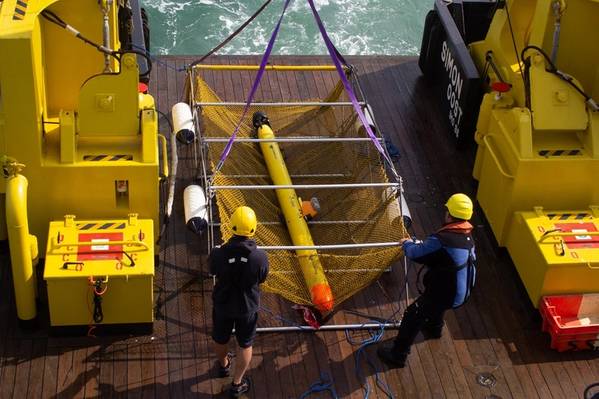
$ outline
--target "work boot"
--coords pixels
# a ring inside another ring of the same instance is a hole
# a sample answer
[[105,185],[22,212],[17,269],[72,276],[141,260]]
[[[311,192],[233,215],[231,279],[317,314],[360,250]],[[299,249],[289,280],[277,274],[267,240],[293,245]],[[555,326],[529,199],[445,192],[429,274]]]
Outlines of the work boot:
[[218,371],[218,375],[220,379],[221,378],[229,377],[232,363],[232,359],[233,355],[229,352],[226,357],[226,362],[227,362],[225,366],[222,366],[219,361],[218,363],[219,369]]
[[245,377],[243,377],[240,383],[241,384],[238,384],[232,383],[231,387],[229,391],[231,397],[235,398],[239,398],[243,394],[248,392],[250,388],[250,383],[251,385],[249,378]]
[[395,350],[393,346],[379,346],[377,349],[377,354],[379,358],[391,368],[403,368],[405,365],[407,357],[410,352],[400,352]]

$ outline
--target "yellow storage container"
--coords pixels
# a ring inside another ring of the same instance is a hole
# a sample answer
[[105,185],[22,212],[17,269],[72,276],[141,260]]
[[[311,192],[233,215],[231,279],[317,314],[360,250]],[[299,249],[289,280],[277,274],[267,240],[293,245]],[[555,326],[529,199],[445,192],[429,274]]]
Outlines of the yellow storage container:
[[149,219],[137,219],[137,214],[131,214],[128,219],[76,221],[74,216],[65,216],[65,221],[54,221],[50,223],[44,272],[44,278],[47,283],[51,326],[76,326],[153,323],[154,239],[153,234],[153,221]]
[[507,247],[534,306],[538,307],[541,298],[546,295],[596,293],[599,286],[599,214],[596,209],[552,212],[537,208],[531,212],[516,212],[507,237]]

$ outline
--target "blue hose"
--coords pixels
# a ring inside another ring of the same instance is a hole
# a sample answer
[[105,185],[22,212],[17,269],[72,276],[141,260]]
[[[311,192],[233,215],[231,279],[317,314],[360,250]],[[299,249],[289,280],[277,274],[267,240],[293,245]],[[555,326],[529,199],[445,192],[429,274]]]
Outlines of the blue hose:
[[369,399],[371,391],[371,387],[366,378],[362,375],[361,360],[363,356],[374,373],[376,385],[382,390],[389,399],[394,399],[394,396],[391,390],[388,386],[380,377],[378,369],[366,351],[366,348],[371,345],[379,342],[382,338],[384,334],[384,324],[379,322],[380,327],[376,332],[370,331],[370,337],[365,339],[362,341],[356,341],[351,338],[349,330],[345,330],[346,341],[352,345],[360,345],[356,352],[355,361],[355,365],[356,375],[359,381],[363,383],[364,395],[364,399]]
[[308,397],[314,393],[317,393],[321,392],[328,391],[333,399],[339,399],[338,395],[334,387],[333,382],[329,375],[325,372],[320,373],[320,380],[310,385],[309,389],[301,395],[299,399],[304,399]]

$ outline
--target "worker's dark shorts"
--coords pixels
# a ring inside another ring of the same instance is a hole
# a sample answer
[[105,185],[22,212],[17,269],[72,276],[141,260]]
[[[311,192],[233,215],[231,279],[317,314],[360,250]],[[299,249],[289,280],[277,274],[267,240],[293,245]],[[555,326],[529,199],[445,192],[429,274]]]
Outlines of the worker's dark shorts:
[[213,326],[212,337],[215,342],[219,344],[226,344],[230,339],[234,327],[235,329],[235,335],[238,343],[241,348],[247,348],[252,346],[256,333],[256,329],[258,317],[257,312],[246,316],[231,318],[213,309],[212,315],[213,319]]

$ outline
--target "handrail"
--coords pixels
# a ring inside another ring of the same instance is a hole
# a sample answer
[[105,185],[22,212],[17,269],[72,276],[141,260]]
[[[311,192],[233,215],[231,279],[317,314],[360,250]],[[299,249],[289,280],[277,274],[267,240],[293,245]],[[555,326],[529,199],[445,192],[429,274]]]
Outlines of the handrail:
[[504,170],[497,156],[493,150],[488,139],[489,135],[483,135],[482,139],[487,148],[488,149],[491,156],[495,162],[500,173],[505,177],[510,179],[514,179],[515,177]]
[[91,246],[106,245],[112,246],[116,245],[133,246],[141,246],[145,250],[149,250],[149,246],[145,242],[133,240],[128,240],[114,241],[110,240],[93,242],[89,241],[81,241],[74,243],[58,243],[56,237],[53,237],[52,242],[52,246],[56,248],[69,247]]
[[591,262],[587,261],[587,267],[593,270],[599,270],[599,266],[593,266],[592,267]]
[[162,167],[163,171],[163,176],[164,178],[168,178],[169,176],[168,157],[167,140],[165,136],[161,134],[158,134],[158,138],[161,143],[163,159],[163,163]]
[[[265,68],[266,71],[335,71],[336,69],[334,65],[267,65]],[[215,64],[200,64],[193,66],[193,69],[206,70],[221,70],[225,71],[230,70],[235,70],[250,71],[257,70],[261,67],[258,65],[237,65]],[[346,66],[345,70],[350,70]]]
[[583,232],[565,232],[555,231],[551,231],[544,234],[539,238],[538,243],[543,243],[547,238],[552,237],[566,237],[587,236],[599,236],[599,231]]

